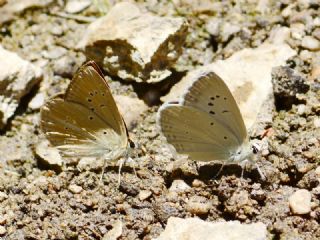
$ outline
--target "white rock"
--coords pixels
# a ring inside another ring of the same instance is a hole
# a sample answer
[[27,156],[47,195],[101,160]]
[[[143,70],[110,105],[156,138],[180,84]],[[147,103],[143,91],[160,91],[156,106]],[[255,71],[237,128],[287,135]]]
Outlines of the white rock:
[[75,14],[73,13],[78,13],[89,7],[91,4],[91,0],[69,0],[66,5],[65,7],[65,11],[68,13]]
[[34,110],[39,109],[40,109],[40,107],[44,104],[45,100],[44,94],[40,92],[41,93],[36,94],[29,103],[28,106],[30,108]]
[[72,193],[77,194],[81,192],[82,192],[83,188],[82,187],[75,184],[71,184],[71,186],[70,184],[68,188]]
[[77,47],[84,50],[87,58],[95,60],[101,66],[112,75],[116,75],[123,79],[129,80],[153,82],[157,82],[165,78],[171,74],[170,68],[176,61],[182,52],[182,46],[185,40],[187,32],[187,24],[183,18],[164,17],[160,17],[145,13],[141,13],[138,7],[132,3],[126,2],[116,4],[107,15],[92,23],[88,28],[83,38],[79,43]]
[[300,40],[305,36],[305,25],[301,23],[294,23],[290,25],[291,35],[291,37],[295,39]]
[[[285,44],[264,44],[255,49],[244,49],[236,53],[226,60],[219,60],[211,64],[199,68],[190,72],[177,84],[173,86],[169,94],[161,98],[162,101],[178,101],[191,84],[199,78],[199,76],[213,71],[217,74],[225,81],[239,105],[242,114],[247,128],[251,127],[255,121],[258,114],[264,113],[267,110],[260,107],[267,101],[271,101],[270,95],[272,94],[271,71],[273,67],[283,65],[287,59],[295,55],[295,51]],[[269,114],[271,119],[271,111]]]
[[112,229],[108,232],[106,233],[102,239],[103,240],[116,240],[122,235],[122,231],[123,225],[122,221],[119,220],[115,222]]
[[140,99],[122,95],[115,95],[114,97],[120,112],[122,115],[124,119],[129,130],[136,125],[140,117],[140,115],[148,109],[148,106],[141,100]]
[[32,88],[36,84],[41,80],[42,76],[42,70],[29,62],[22,59],[15,53],[8,51],[4,49],[0,45],[0,64],[1,68],[0,75],[0,84],[1,88],[0,97],[0,129],[6,125],[8,119],[12,117],[22,97],[26,95]]
[[309,50],[315,51],[320,50],[320,41],[319,41],[313,37],[309,36],[305,36],[302,40],[301,42],[301,46],[304,48],[305,48]]
[[183,192],[191,188],[191,187],[182,180],[181,180],[178,179],[173,181],[171,187],[170,186],[169,191],[179,192]]
[[142,201],[148,199],[152,194],[152,192],[148,190],[141,190],[138,195],[139,200]]
[[290,38],[290,29],[287,27],[282,27],[276,26],[276,27],[272,29],[269,35],[269,37],[268,41],[273,44],[283,44],[287,42]]
[[56,148],[52,147],[50,147],[48,141],[41,141],[36,147],[36,155],[40,158],[41,162],[39,163],[47,165],[52,168],[56,168],[57,170],[61,170],[62,164],[63,164],[61,156],[59,152]]
[[2,236],[7,233],[7,231],[5,227],[4,226],[0,226],[0,236]]
[[311,210],[311,193],[307,190],[303,189],[299,189],[301,190],[298,190],[293,194],[289,197],[289,205],[291,209],[292,212],[296,214],[306,214],[310,212]]
[[320,118],[318,117],[317,116],[314,120],[314,124],[315,128],[319,128],[320,126]]
[[196,218],[191,218],[183,219],[174,217],[170,217],[167,223],[167,225],[163,233],[158,237],[153,240],[185,240],[189,239],[196,240],[232,240],[236,239],[255,240],[267,240],[267,234],[266,225],[260,222],[256,223],[248,224],[242,224],[238,221],[220,222],[213,223],[211,222],[206,222],[200,219]]

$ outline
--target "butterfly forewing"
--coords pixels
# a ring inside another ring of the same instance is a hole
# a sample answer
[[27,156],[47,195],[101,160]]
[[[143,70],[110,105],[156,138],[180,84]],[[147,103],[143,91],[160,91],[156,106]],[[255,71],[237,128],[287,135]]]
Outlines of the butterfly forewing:
[[128,144],[128,139],[125,124],[119,112],[108,86],[98,68],[93,62],[89,62],[79,69],[68,88],[66,95],[63,98],[59,96],[49,100],[41,110],[41,127],[47,138],[53,145],[58,147],[63,155],[73,157],[90,156],[94,156],[98,157],[104,155],[112,158],[116,158],[124,152]]
[[98,67],[92,60],[81,67],[76,74],[73,79],[68,88],[65,96],[65,100],[78,103],[84,106],[91,111],[98,115],[101,119],[121,136],[125,139],[127,139],[126,127],[117,107],[114,99],[112,95],[109,87]]
[[[231,152],[235,151],[238,146],[238,139],[221,123],[202,110],[187,106],[182,106],[178,104],[167,104],[160,107],[158,120],[162,131],[168,142],[173,145],[178,152],[184,154],[188,154],[191,159],[201,161],[207,161],[229,159]],[[226,151],[227,148],[231,151]]]
[[194,82],[185,95],[182,103],[183,105],[193,107],[197,109],[201,110],[205,112],[219,123],[237,138],[237,141],[240,146],[243,143],[247,136],[247,131],[241,114],[237,104],[231,93],[229,89],[221,78],[211,71],[210,73],[205,73],[198,80]]

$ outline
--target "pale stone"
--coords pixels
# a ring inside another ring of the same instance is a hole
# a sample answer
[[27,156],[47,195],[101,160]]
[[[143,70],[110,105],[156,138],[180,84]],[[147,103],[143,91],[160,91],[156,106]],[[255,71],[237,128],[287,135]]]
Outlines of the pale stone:
[[302,47],[312,51],[315,51],[320,50],[320,41],[318,40],[313,37],[310,36],[306,36],[302,39],[301,44]]
[[70,184],[68,188],[72,193],[77,194],[83,191],[83,188],[82,187],[75,184],[71,184],[71,186]]
[[35,110],[40,109],[42,105],[43,105],[45,101],[45,97],[43,93],[39,93],[35,95],[29,103],[28,106],[29,108]]
[[290,38],[290,28],[286,27],[281,27],[277,26],[271,30],[268,41],[273,44],[283,44],[287,42]]
[[138,195],[139,200],[142,201],[143,201],[149,198],[152,194],[152,192],[148,190],[141,190]]
[[7,231],[5,227],[4,226],[0,226],[0,236],[2,236],[7,233]]
[[319,128],[320,126],[320,118],[318,117],[317,116],[314,120],[314,124],[315,128]]
[[207,214],[211,208],[212,207],[212,203],[207,199],[203,197],[199,196],[192,196],[187,202],[186,208],[188,212],[189,212],[196,215],[200,215]]
[[91,4],[91,0],[69,0],[66,5],[65,7],[65,11],[68,13],[75,14],[73,13],[78,13],[89,7]]
[[[272,95],[271,71],[273,67],[285,64],[285,61],[296,54],[296,51],[292,50],[287,44],[264,44],[255,49],[244,49],[236,53],[226,60],[219,60],[211,64],[199,68],[188,73],[180,82],[173,86],[168,94],[160,99],[163,101],[178,101],[183,95],[193,82],[199,79],[199,77],[209,73],[214,72],[222,78],[229,87],[239,106],[247,128],[250,128],[256,120],[258,114],[261,115],[266,112],[266,108],[264,108],[266,101],[271,101],[270,95]],[[272,117],[270,108],[270,113],[263,114]]]
[[114,98],[116,102],[119,109],[119,111],[122,115],[124,119],[129,130],[131,129],[137,124],[140,117],[142,113],[146,111],[148,107],[144,102],[136,97],[136,98],[131,97],[122,95],[115,95]]
[[303,189],[299,189],[301,190],[298,190],[293,194],[289,197],[289,204],[292,212],[296,214],[306,214],[310,212],[311,210],[311,193],[307,190]]
[[12,117],[19,104],[22,97],[29,93],[33,86],[41,80],[42,76],[42,70],[29,62],[20,58],[17,54],[6,50],[0,46],[0,63],[1,67],[0,76],[0,87],[1,91],[0,96],[0,129],[5,126],[9,118]]
[[191,188],[191,187],[182,180],[181,180],[178,179],[173,181],[171,187],[170,186],[169,191],[178,192],[183,192]]
[[266,225],[260,222],[256,223],[246,224],[242,224],[238,221],[220,222],[213,223],[211,222],[206,222],[200,219],[196,218],[191,218],[183,219],[175,217],[170,217],[168,221],[165,229],[158,238],[154,238],[153,240],[185,240],[189,239],[196,240],[232,240],[236,239],[255,240],[267,240],[267,234]]
[[36,154],[39,158],[40,159],[40,163],[46,165],[50,168],[54,168],[60,171],[63,164],[61,156],[59,152],[56,148],[52,147],[50,147],[48,141],[41,141],[36,147]]
[[112,229],[110,231],[106,233],[102,239],[103,240],[116,240],[122,235],[122,231],[123,225],[122,221],[118,220],[114,223],[114,224]]
[[138,7],[132,3],[126,2],[116,4],[106,16],[102,17],[91,24],[88,28],[83,38],[79,43],[77,47],[83,50],[88,58],[94,60],[107,71],[111,74],[126,80],[133,80],[139,82],[157,82],[167,77],[171,74],[170,68],[176,61],[182,52],[182,46],[185,41],[187,30],[187,26],[186,22],[183,18],[163,17],[154,16],[148,13],[142,13]]

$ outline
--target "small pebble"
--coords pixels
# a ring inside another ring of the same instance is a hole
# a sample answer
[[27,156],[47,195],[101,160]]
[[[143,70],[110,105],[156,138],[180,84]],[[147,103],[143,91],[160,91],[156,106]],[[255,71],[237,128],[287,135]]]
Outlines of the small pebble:
[[320,49],[320,42],[316,39],[313,37],[309,36],[305,36],[305,38],[304,36],[301,42],[301,45],[303,48],[311,50],[316,51]]
[[142,201],[148,199],[152,194],[152,192],[148,190],[141,190],[138,195],[139,200]]
[[199,188],[200,187],[204,187],[205,185],[201,180],[195,179],[192,183],[192,187]]
[[82,187],[75,184],[71,184],[68,189],[73,193],[76,194],[80,193],[83,189],[82,188]]
[[169,191],[183,192],[191,188],[191,187],[182,180],[174,180],[172,183],[171,188],[170,186]]
[[308,191],[304,189],[299,189],[301,190],[298,190],[293,194],[289,197],[289,204],[292,212],[296,214],[306,214],[310,212],[311,210],[311,193]]
[[0,227],[0,236],[2,236],[7,233],[7,231],[5,227],[1,226]]
[[39,93],[35,95],[29,103],[28,106],[30,108],[33,110],[41,109],[39,108],[44,104],[45,100],[44,94],[43,93]]
[[6,224],[7,220],[8,219],[4,216],[0,216],[0,225],[2,225]]
[[320,126],[320,118],[318,117],[316,117],[313,122],[314,122],[314,124],[315,128],[319,128]]
[[188,200],[187,205],[186,207],[189,212],[196,215],[200,215],[207,214],[212,206],[211,202],[209,202],[206,198],[198,196],[193,196]]

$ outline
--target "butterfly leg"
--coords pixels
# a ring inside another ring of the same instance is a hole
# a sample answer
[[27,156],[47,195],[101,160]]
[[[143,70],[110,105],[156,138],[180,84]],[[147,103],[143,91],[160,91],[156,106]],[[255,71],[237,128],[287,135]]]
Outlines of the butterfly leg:
[[216,179],[221,173],[225,165],[223,162],[219,170],[215,175],[213,178],[214,179]]
[[266,179],[265,175],[263,173],[257,163],[255,164],[259,173],[262,180],[265,181]]
[[100,177],[100,182],[99,180],[100,184],[102,184],[103,177],[104,173],[107,163],[109,160],[110,159],[104,159],[104,163]]
[[246,159],[240,163],[241,169],[242,167],[241,175],[241,179],[243,179],[244,171],[246,168],[249,161],[249,160]]
[[118,189],[120,187],[121,181],[121,170],[126,161],[126,159],[120,159],[119,162],[118,178]]

